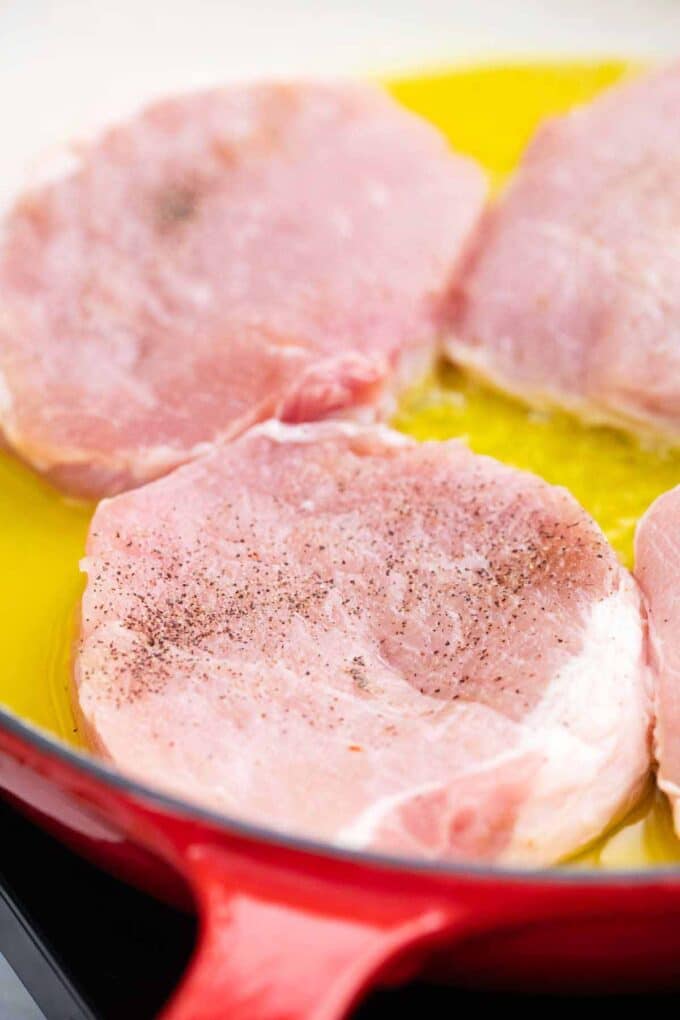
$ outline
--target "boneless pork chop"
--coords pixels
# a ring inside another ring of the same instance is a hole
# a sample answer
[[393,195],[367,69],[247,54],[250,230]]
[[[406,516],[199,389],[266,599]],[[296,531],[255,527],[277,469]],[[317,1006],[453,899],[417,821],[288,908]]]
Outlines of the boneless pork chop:
[[637,588],[592,520],[564,490],[472,452],[458,442],[418,444],[385,428],[328,422],[295,426],[266,422],[159,481],[100,504],[93,520],[84,567],[87,577],[76,677],[78,708],[94,746],[125,771],[240,818],[342,843],[426,856],[531,863],[552,862],[590,840],[635,798],[648,771],[649,704]]
[[83,152],[76,172],[22,197],[4,222],[0,244],[0,423],[6,439],[23,457],[65,489],[84,496],[109,494],[159,475],[196,454],[208,440],[236,435],[254,421],[278,413],[289,420],[315,417],[378,401],[388,379],[399,379],[430,354],[438,332],[440,304],[484,201],[483,175],[472,162],[454,154],[437,131],[370,86],[298,84],[231,88],[164,101],[109,132]]
[[538,131],[506,196],[490,212],[457,294],[448,349],[452,358],[469,366],[502,387],[532,400],[568,406],[598,420],[642,427],[680,440],[680,131],[680,63],[610,90],[591,104],[546,124]]
[[658,781],[661,788],[669,797],[673,806],[676,831],[680,834],[680,488],[676,488],[656,500],[639,523],[636,536],[635,573],[646,598],[648,607],[651,650],[656,679],[655,705],[656,709],[655,736],[655,751],[659,766]]

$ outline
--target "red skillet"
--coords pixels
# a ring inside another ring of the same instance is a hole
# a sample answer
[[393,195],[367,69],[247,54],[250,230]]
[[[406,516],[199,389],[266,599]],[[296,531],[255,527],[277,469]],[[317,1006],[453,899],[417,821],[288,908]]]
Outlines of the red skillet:
[[121,877],[170,900],[193,898],[201,918],[199,942],[192,962],[162,1020],[340,1020],[373,984],[398,983],[417,974],[467,984],[538,990],[650,991],[680,987],[680,870],[670,869],[612,875],[555,871],[524,873],[417,863],[337,850],[317,843],[278,836],[161,795],[117,775],[102,764],[59,745],[8,714],[0,712],[0,790],[65,842]]

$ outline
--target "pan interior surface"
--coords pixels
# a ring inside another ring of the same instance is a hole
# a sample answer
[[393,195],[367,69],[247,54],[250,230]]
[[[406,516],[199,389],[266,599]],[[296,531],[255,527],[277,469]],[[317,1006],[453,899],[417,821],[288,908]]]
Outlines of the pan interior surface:
[[[600,523],[625,563],[631,564],[633,531],[637,520],[657,494],[680,482],[680,454],[646,446],[611,429],[586,426],[561,413],[538,413],[469,379],[448,366],[406,394],[393,424],[423,440],[464,436],[474,449],[542,475],[549,481],[567,486]],[[78,568],[93,507],[63,498],[10,455],[0,453],[0,560],[2,567],[0,646],[3,668],[0,678],[0,702],[19,716],[38,725],[72,746],[84,746],[71,707],[70,666],[82,577]],[[386,83],[397,99],[443,128],[456,148],[479,159],[488,169],[494,190],[502,187],[539,120],[584,101],[634,68],[621,61],[471,67],[439,74],[415,75]],[[680,862],[680,842],[674,836],[666,799],[650,791],[640,804],[606,836],[568,864],[573,867],[630,868]]]

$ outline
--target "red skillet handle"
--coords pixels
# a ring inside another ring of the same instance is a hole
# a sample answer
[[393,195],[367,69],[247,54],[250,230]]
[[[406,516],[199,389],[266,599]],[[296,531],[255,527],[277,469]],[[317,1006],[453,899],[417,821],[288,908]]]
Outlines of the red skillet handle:
[[400,897],[364,894],[348,903],[341,885],[299,875],[297,881],[282,870],[272,883],[270,868],[253,881],[252,869],[217,846],[193,846],[184,853],[188,876],[193,885],[202,918],[197,952],[175,996],[162,1015],[162,1020],[341,1020],[373,982],[405,980],[417,971],[419,960],[434,940],[462,922],[460,916]]

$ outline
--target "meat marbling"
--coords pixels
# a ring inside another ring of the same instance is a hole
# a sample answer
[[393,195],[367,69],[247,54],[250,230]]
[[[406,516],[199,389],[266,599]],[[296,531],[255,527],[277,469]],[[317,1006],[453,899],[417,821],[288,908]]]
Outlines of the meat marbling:
[[622,424],[680,439],[680,175],[677,170],[680,161],[680,63],[612,88],[590,104],[546,123],[536,134],[506,195],[489,211],[453,300],[448,347],[450,356],[502,388],[535,402],[562,405],[592,419]]
[[293,426],[272,420],[155,482],[102,503],[93,520],[84,567],[87,575],[75,685],[80,714],[93,745],[124,771],[245,820],[341,843],[424,856],[535,864],[555,861],[595,837],[639,792],[649,769],[649,687],[638,591],[593,521],[566,491],[470,451],[460,442],[419,444],[382,426],[330,422]]
[[72,174],[23,196],[4,220],[0,243],[0,426],[9,445],[66,491],[85,496],[108,495],[159,475],[201,452],[208,441],[232,436],[270,415],[317,417],[359,405],[375,406],[388,386],[397,385],[430,355],[438,334],[440,305],[483,204],[486,184],[474,162],[454,154],[436,130],[372,87],[355,84],[265,84],[225,89],[166,100],[113,129],[80,153],[80,165]]
[[640,522],[636,533],[635,572],[648,604],[651,652],[656,679],[655,704],[655,753],[659,765],[658,784],[668,796],[673,807],[676,832],[680,835],[680,486],[661,496],[654,502]]

